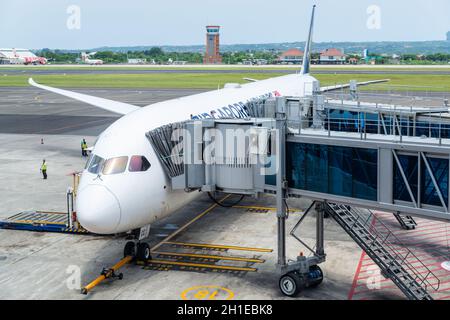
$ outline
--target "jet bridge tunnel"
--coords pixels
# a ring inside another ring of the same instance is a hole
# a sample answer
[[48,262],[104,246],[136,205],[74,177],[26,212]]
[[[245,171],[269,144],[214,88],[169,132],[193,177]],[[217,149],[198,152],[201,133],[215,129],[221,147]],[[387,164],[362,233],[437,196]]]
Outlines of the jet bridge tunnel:
[[[450,139],[444,138],[450,131],[450,124],[438,119],[445,119],[442,114],[432,117],[422,114],[428,110],[408,110],[408,122],[404,110],[396,109],[397,115],[391,110],[382,110],[379,106],[371,109],[360,105],[360,110],[366,109],[376,115],[371,130],[367,121],[352,120],[351,131],[343,121],[355,115],[355,111],[349,111],[350,105],[344,105],[337,111],[338,105],[331,105],[333,109],[321,108],[322,120],[315,116],[314,99],[310,103],[294,98],[278,98],[277,102],[273,100],[263,101],[266,109],[265,114],[272,113],[274,117],[241,119],[216,119],[194,120],[157,129],[147,134],[173,183],[173,189],[212,191],[255,195],[276,192],[276,173],[281,171],[277,161],[280,152],[285,154],[284,170],[288,196],[302,196],[318,200],[328,200],[372,209],[376,209],[435,219],[450,221],[449,205]],[[417,135],[412,128],[420,126],[423,134],[430,123],[423,120],[431,117],[433,129],[427,131],[431,136]],[[384,131],[381,118],[388,119],[387,112],[395,127],[389,126],[392,130]],[[285,113],[277,113],[278,120],[274,113],[277,103]],[[360,111],[356,119],[368,118],[367,113]],[[334,112],[344,116],[337,119],[328,117]],[[338,122],[342,122],[341,130],[334,130],[331,121],[336,128]],[[399,120],[401,111],[403,124]],[[420,119],[414,123],[411,119]]]
[[[386,276],[391,278],[410,299],[431,299],[427,291],[431,272],[424,277],[414,275],[414,268],[405,266],[411,251],[402,258],[400,253],[386,251],[390,246],[387,238],[378,243],[379,237],[373,234],[367,222],[376,218],[370,210],[377,210],[449,222],[450,123],[447,108],[413,108],[366,104],[356,101],[326,101],[320,94],[306,98],[284,97],[248,103],[247,112],[258,117],[245,119],[215,119],[193,120],[160,128],[146,134],[172,181],[172,188],[187,191],[220,192],[258,196],[264,192],[277,195],[278,241],[278,262],[281,291],[289,296],[291,286],[312,286],[320,282],[321,272],[315,267],[326,259],[323,244],[323,215],[328,212],[344,229],[378,264]],[[323,204],[317,218],[317,243],[311,258],[298,257],[296,262],[287,263],[285,255],[285,229],[284,222],[287,217],[285,199],[290,197],[306,197]],[[365,208],[365,214],[353,208]]]

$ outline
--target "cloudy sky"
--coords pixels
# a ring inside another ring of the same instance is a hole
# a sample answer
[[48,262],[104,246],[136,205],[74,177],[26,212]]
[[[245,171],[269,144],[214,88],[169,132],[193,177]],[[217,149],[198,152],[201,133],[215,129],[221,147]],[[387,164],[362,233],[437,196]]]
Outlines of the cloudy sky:
[[311,7],[314,2],[318,5],[314,40],[318,42],[329,41],[386,41],[443,40],[447,31],[450,31],[450,0],[340,0],[289,0],[277,1],[255,0],[224,0],[220,1],[206,0],[129,0],[125,1],[103,0],[0,0],[0,47],[53,48],[81,49],[103,46],[164,45],[181,45],[204,44],[204,26],[208,24],[218,24],[222,26],[222,42],[228,44],[282,42],[303,41],[306,36]]

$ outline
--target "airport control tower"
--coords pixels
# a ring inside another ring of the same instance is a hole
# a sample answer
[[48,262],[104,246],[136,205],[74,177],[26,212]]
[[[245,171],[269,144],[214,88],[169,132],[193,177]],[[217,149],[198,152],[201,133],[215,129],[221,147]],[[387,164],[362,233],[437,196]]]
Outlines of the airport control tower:
[[204,64],[218,64],[222,63],[222,58],[220,55],[220,26],[207,26],[206,45],[206,50],[204,58]]

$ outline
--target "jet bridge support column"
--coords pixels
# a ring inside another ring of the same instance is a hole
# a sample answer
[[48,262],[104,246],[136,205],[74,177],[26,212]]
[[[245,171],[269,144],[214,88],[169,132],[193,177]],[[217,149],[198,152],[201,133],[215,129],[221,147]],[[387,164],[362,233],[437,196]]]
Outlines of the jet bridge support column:
[[276,178],[276,203],[277,207],[278,239],[278,266],[282,268],[286,266],[286,221],[287,217],[286,202],[287,192],[286,167],[285,169],[286,161],[286,152],[285,148],[286,132],[286,120],[285,107],[286,101],[282,98],[277,98],[276,103],[277,112],[276,135],[276,144],[275,148],[277,173]]
[[316,255],[323,257],[325,256],[324,241],[324,222],[325,210],[323,202],[322,204],[321,202],[320,206],[316,207],[317,216],[316,217],[316,249],[315,251]]
[[286,222],[288,215],[286,200],[288,196],[288,184],[286,174],[286,136],[287,130],[286,105],[286,99],[282,97],[276,98],[276,140],[275,145],[276,167],[276,190],[278,245],[278,250],[277,269],[281,276],[279,280],[279,288],[284,295],[292,297],[296,296],[302,289],[319,285],[323,279],[323,274],[321,270],[317,265],[325,260],[323,241],[323,210],[319,210],[317,217],[317,239],[316,250],[313,257],[298,256],[296,261],[286,262]]

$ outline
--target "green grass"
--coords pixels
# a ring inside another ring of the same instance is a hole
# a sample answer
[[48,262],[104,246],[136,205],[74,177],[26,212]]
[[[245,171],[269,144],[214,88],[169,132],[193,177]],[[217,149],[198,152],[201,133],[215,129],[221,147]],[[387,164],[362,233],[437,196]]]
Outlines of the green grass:
[[[38,82],[44,84],[57,87],[76,87],[113,88],[159,88],[216,89],[227,83],[233,82],[246,83],[243,78],[265,79],[284,74],[264,73],[253,74],[244,72],[236,74],[219,73],[215,74],[182,73],[178,74],[167,73],[155,74],[107,74],[43,75],[36,75],[32,78]],[[322,86],[347,83],[351,80],[365,81],[388,78],[392,80],[387,84],[397,90],[450,92],[450,76],[446,75],[400,75],[396,74],[386,75],[345,75],[329,75],[316,75],[321,82]],[[28,86],[28,75],[0,75],[0,86],[7,87],[15,87]],[[386,84],[376,86],[380,88],[386,87]]]
[[[271,74],[200,74],[194,73],[166,74],[100,74],[62,75],[37,75],[32,78],[37,82],[53,86],[66,87],[96,87],[119,88],[188,88],[211,89],[217,89],[218,86],[222,86],[226,83],[233,82],[244,82],[242,78],[247,77],[259,79],[265,79],[277,75]],[[0,76],[0,86],[27,86],[28,75],[8,75],[6,76]]]
[[381,79],[391,79],[387,83],[369,86],[364,88],[371,89],[369,88],[389,89],[389,87],[394,90],[405,91],[423,91],[446,92],[450,92],[450,76],[446,75],[401,75],[397,74],[375,75],[317,75],[316,78],[321,81],[322,86],[338,84],[343,83],[347,83],[351,80],[355,79],[359,81],[365,81]]

